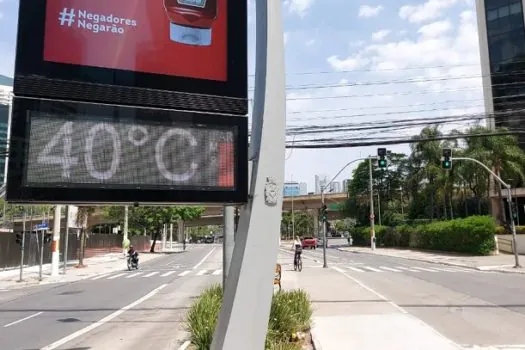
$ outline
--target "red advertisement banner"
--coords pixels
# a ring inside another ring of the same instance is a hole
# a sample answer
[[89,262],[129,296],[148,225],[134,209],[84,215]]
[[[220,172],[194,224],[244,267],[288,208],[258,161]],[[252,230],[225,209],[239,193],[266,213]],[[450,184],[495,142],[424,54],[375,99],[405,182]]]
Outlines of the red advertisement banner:
[[125,70],[146,73],[220,81],[227,81],[227,0],[47,0],[44,48],[44,61]]

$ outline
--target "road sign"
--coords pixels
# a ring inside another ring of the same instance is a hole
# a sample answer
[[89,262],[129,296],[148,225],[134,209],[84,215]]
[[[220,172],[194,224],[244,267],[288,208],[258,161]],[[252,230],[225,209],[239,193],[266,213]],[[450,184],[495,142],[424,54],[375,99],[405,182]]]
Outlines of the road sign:
[[49,229],[48,224],[46,221],[45,223],[37,224],[33,226],[33,229],[36,230],[44,230]]

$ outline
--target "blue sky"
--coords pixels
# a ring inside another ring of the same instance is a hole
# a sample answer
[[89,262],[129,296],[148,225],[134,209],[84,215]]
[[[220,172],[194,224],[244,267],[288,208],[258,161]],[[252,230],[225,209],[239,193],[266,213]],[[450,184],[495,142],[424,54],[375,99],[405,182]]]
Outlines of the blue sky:
[[[287,112],[287,126],[357,124],[372,121],[456,115],[483,112],[477,29],[474,0],[283,0],[288,93]],[[286,179],[307,182],[309,191],[314,191],[314,174],[335,175],[344,164],[353,159],[376,152],[376,147],[324,150],[287,150]],[[13,76],[18,0],[0,0],[0,74]],[[250,74],[254,74],[254,33],[255,27],[254,0],[249,0],[249,54]],[[344,137],[415,135],[420,129],[412,128],[393,133],[375,134],[359,132],[346,133]],[[395,151],[408,151],[408,145],[389,147]],[[465,127],[465,123],[445,126],[448,130]],[[411,79],[424,80],[418,83],[399,83]],[[341,179],[350,177],[350,169],[342,174]],[[305,85],[315,85],[312,89],[296,88]],[[366,84],[359,86],[347,86],[352,83]],[[250,76],[250,86],[254,82]]]

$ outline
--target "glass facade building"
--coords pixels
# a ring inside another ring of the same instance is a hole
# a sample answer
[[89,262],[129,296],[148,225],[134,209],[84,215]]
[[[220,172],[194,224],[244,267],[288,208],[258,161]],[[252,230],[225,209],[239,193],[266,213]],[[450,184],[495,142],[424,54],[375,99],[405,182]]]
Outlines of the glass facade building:
[[[476,5],[484,99],[486,112],[494,117],[486,119],[490,127],[503,127],[513,130],[525,131],[522,127],[525,123],[525,19],[524,14],[525,0],[476,0]],[[523,184],[518,184],[518,188],[513,189],[513,194],[518,211],[517,224],[522,225],[525,221],[525,189]],[[498,212],[501,203],[494,190],[491,194],[491,206],[494,217],[499,217]],[[521,147],[525,149],[525,135],[520,133],[518,137]],[[507,218],[509,214],[507,204],[505,206]],[[509,181],[512,179],[503,179]]]
[[[492,105],[487,111],[492,111],[495,115],[492,125],[496,127],[505,127],[511,129],[519,129],[525,120],[523,116],[525,112],[525,36],[524,5],[522,0],[478,0],[478,20],[480,36],[487,36],[479,39],[482,46],[485,42],[487,47],[481,47],[482,62],[489,66],[484,68],[484,80],[490,80],[484,83],[486,89],[485,96]],[[525,135],[519,135],[521,145],[525,147]],[[483,59],[484,54],[488,56]]]

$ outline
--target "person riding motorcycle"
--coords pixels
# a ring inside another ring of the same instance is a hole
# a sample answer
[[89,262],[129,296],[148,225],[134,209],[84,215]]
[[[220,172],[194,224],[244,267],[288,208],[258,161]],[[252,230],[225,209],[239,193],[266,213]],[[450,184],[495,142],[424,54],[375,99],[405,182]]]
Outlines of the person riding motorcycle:
[[300,258],[302,251],[302,243],[299,236],[294,241],[294,248],[295,252],[294,257],[294,266],[296,262]]
[[130,245],[129,247],[128,254],[132,259],[132,261],[138,265],[138,252],[134,249],[133,245]]

